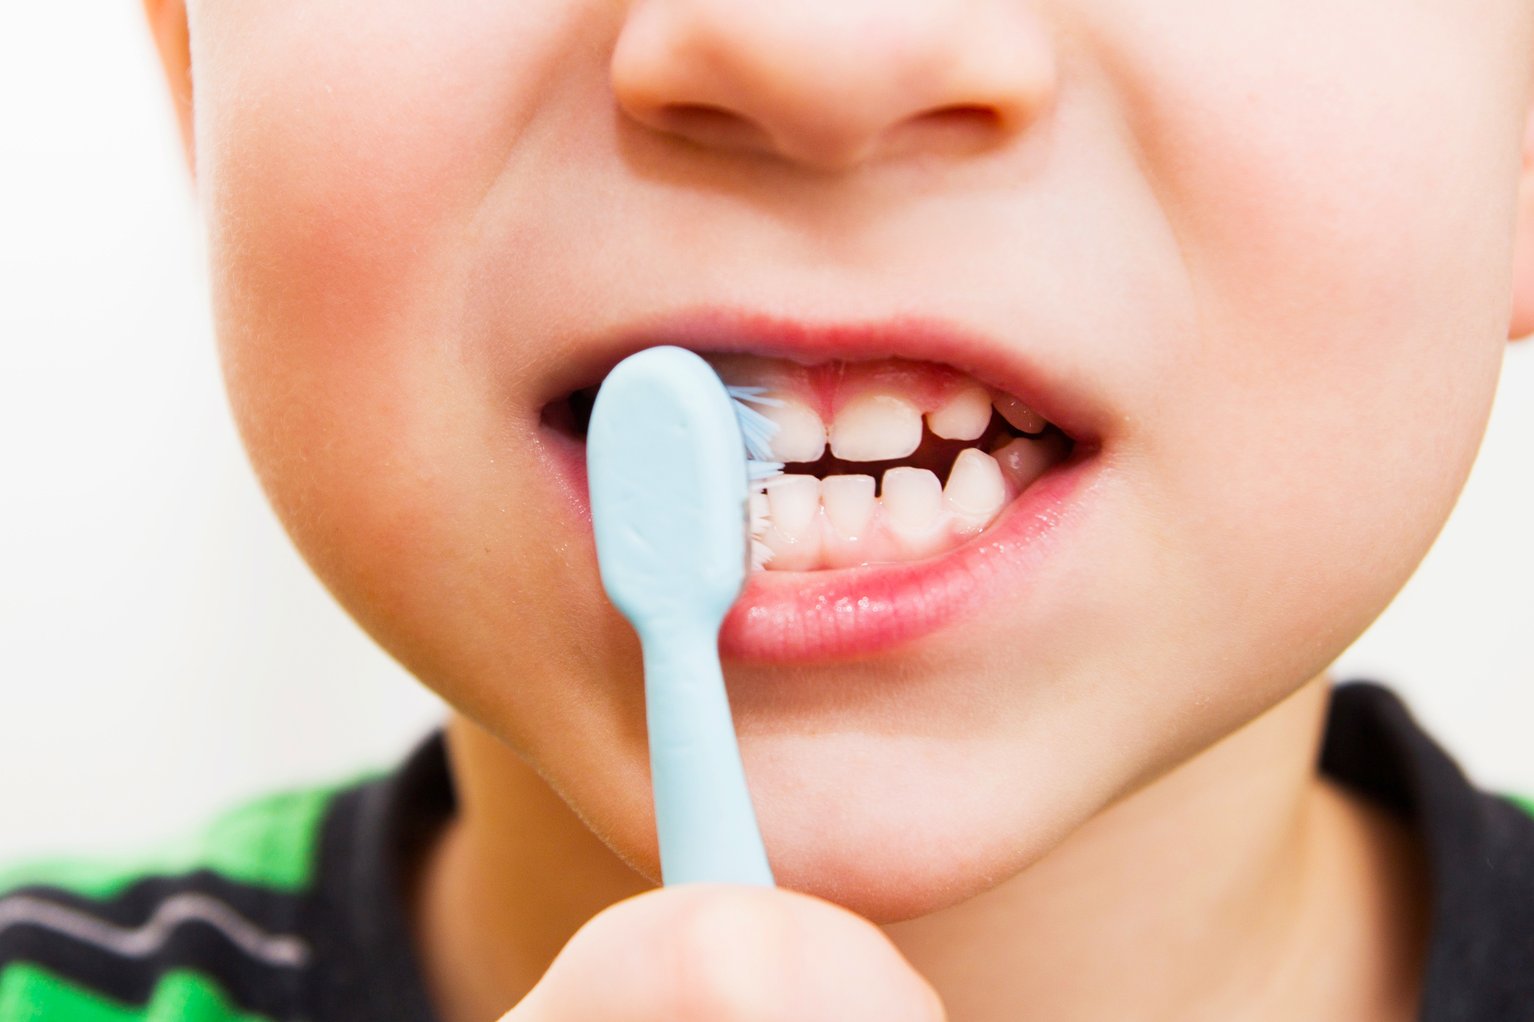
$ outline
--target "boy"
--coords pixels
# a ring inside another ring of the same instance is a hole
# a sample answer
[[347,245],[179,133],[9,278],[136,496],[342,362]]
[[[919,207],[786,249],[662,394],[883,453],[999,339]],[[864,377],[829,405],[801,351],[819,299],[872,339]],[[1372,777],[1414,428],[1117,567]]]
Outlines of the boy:
[[[1476,792],[1381,688],[1330,689],[1326,668],[1396,594],[1445,520],[1475,455],[1506,339],[1534,330],[1534,9],[1516,0],[1314,3],[692,0],[453,5],[148,0],[209,223],[218,334],[233,409],[264,488],[311,566],[374,637],[457,710],[445,732],[392,777],[344,790],[281,796],[224,819],[199,851],[137,873],[40,874],[0,903],[0,1018],[613,1019],[1234,1019],[1505,1020],[1534,1018],[1534,822],[1511,801]],[[773,504],[775,565],[752,577],[720,639],[742,753],[779,891],[704,887],[657,890],[637,645],[599,590],[580,469],[582,397],[624,353],[669,340],[787,395],[799,478]],[[828,479],[885,472],[883,491]]]

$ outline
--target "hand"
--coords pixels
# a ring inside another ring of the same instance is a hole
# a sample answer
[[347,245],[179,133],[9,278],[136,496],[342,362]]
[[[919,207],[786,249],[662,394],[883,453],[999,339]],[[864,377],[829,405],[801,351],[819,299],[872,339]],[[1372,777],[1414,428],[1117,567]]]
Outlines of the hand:
[[613,905],[586,923],[570,940],[535,987],[501,1022],[941,1022],[946,1015],[933,988],[907,963],[884,934],[869,921],[821,899],[777,889],[707,884],[691,884],[651,891]]

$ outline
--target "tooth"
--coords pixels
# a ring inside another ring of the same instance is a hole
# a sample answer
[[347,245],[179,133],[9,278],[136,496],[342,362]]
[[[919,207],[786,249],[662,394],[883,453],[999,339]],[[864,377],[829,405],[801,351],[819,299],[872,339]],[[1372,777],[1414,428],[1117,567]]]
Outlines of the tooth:
[[787,536],[797,538],[814,525],[820,497],[820,482],[815,476],[803,474],[786,474],[768,481],[765,485],[767,495],[771,526]]
[[748,515],[750,530],[753,536],[761,536],[766,530],[769,524],[769,502],[766,493],[762,490],[755,490],[748,495]]
[[781,405],[761,408],[762,412],[779,427],[771,442],[775,459],[786,462],[812,462],[821,458],[826,445],[826,429],[818,414],[805,403],[783,397]]
[[1035,434],[1043,431],[1047,424],[1045,419],[1013,396],[1004,394],[997,396],[994,403],[996,409],[1007,422],[1017,429],[1025,433]]
[[770,526],[764,539],[772,552],[771,568],[782,570],[804,570],[818,567],[821,553],[821,532],[819,523],[820,483],[816,477],[803,474],[785,474],[765,483]]
[[1018,490],[1024,489],[1042,474],[1053,462],[1059,452],[1055,444],[1018,437],[992,453],[1007,481]]
[[827,476],[822,482],[822,502],[826,516],[835,532],[842,538],[852,539],[864,535],[871,521],[875,508],[875,480],[871,475],[859,474]]
[[927,414],[926,420],[928,429],[936,436],[947,439],[972,440],[979,438],[984,432],[990,421],[992,413],[992,397],[985,388],[978,386],[966,386],[951,397],[942,407]]
[[975,447],[960,452],[954,463],[943,491],[944,503],[962,517],[982,526],[994,518],[1006,501],[1006,484],[997,460]]
[[903,458],[913,453],[920,444],[922,435],[922,415],[917,406],[902,398],[891,395],[874,393],[854,398],[838,411],[830,428],[830,446],[834,456],[852,461],[873,461]]
[[929,470],[905,466],[897,466],[886,471],[883,476],[880,497],[892,524],[899,532],[916,533],[925,532],[933,526],[941,510],[942,490],[936,475]]
[[769,523],[769,511],[768,498],[763,490],[755,490],[749,493],[748,506],[750,563],[753,570],[759,570],[766,567],[773,559],[773,550],[766,540]]
[[766,559],[758,558],[752,563],[760,563],[769,571],[793,571],[812,570],[820,567],[821,545],[817,534],[813,539],[799,541],[786,537],[774,530],[770,530],[760,542],[766,551]]

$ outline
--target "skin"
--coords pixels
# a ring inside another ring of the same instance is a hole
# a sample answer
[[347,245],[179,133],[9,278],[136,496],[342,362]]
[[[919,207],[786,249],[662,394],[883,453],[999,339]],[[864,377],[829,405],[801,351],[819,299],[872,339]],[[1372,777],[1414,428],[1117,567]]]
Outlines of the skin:
[[917,312],[966,325],[1083,381],[1115,417],[1101,448],[1107,468],[1054,566],[977,617],[864,661],[794,668],[823,698],[771,699],[774,668],[727,665],[743,756],[779,882],[876,922],[960,1019],[1149,1017],[1410,1018],[1424,933],[1420,861],[1398,826],[1313,774],[1329,664],[1375,618],[1417,566],[1458,497],[1484,428],[1506,339],[1534,330],[1534,178],[1529,137],[1534,8],[1518,1],[1060,0],[1046,2],[656,0],[456,5],[313,0],[249,4],[147,0],[207,215],[219,344],[236,421],[272,503],[318,576],[380,643],[456,709],[449,734],[464,810],[423,863],[411,891],[429,975],[448,1021],[495,1017],[524,996],[580,923],[656,878],[636,642],[601,597],[589,535],[537,464],[537,420],[552,374],[603,330],[695,303],[744,306],[822,323]]

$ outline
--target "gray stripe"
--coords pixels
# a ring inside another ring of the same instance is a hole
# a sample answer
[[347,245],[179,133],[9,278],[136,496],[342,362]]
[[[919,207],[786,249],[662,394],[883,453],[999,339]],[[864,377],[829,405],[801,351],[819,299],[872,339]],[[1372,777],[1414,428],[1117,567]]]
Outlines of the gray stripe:
[[10,926],[26,924],[51,930],[123,957],[145,958],[161,948],[176,929],[186,922],[199,921],[215,928],[248,956],[273,967],[298,968],[306,964],[310,953],[307,943],[297,936],[266,933],[222,901],[202,893],[186,892],[165,899],[145,922],[134,929],[117,926],[87,913],[34,897],[18,895],[0,900],[0,934]]

